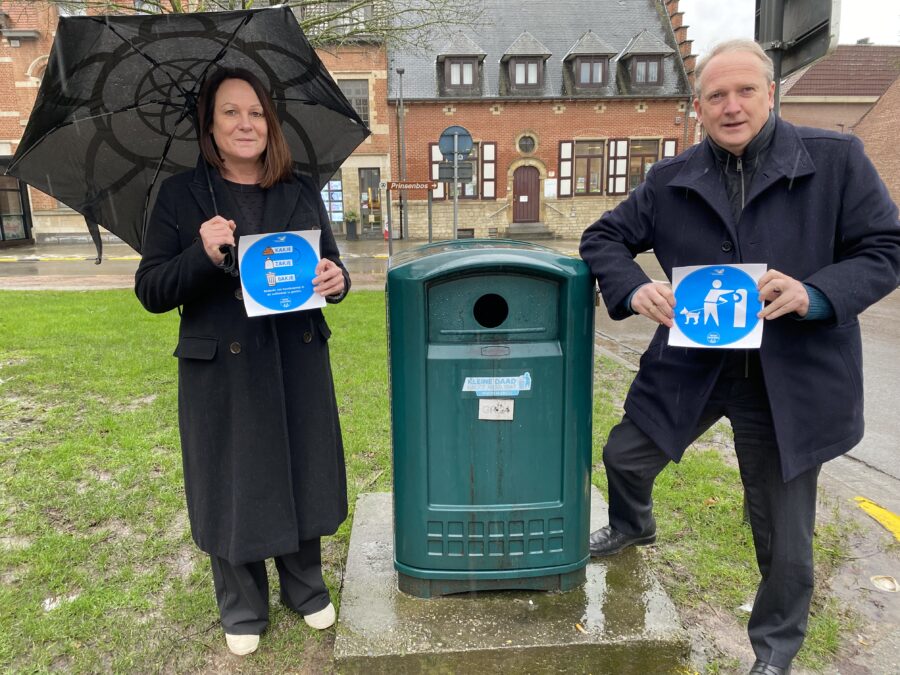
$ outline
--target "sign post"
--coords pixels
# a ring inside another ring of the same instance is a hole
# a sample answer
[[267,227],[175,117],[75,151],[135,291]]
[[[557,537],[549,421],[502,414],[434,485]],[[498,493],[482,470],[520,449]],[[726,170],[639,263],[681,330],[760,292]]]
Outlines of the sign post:
[[453,239],[457,238],[458,221],[459,161],[468,157],[473,147],[472,135],[466,129],[460,126],[451,126],[444,130],[439,139],[439,148],[445,160],[452,159],[453,171],[453,229],[452,233]]
[[838,40],[841,0],[756,0],[756,21],[754,38],[773,60],[776,87],[775,102],[775,113],[780,115],[780,82],[785,77],[829,54],[836,48]]

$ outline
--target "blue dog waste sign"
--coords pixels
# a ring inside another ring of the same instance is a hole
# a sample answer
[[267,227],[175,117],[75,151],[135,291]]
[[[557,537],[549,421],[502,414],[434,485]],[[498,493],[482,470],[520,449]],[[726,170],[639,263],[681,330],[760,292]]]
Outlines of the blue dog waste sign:
[[763,322],[756,317],[762,306],[758,299],[757,283],[766,270],[766,264],[745,264],[741,265],[673,267],[673,289],[676,300],[674,327],[670,330],[669,345],[676,346],[711,348],[758,348],[761,343]]
[[320,230],[244,236],[240,238],[238,256],[245,308],[249,317],[296,311],[325,306],[325,298],[314,293],[312,282],[320,258],[318,253]]

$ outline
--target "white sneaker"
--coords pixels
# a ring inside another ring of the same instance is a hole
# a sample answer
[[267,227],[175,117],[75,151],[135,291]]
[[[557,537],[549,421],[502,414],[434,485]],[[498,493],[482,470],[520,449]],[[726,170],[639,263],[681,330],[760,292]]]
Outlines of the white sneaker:
[[311,627],[318,630],[323,630],[329,628],[335,623],[336,617],[336,610],[331,602],[326,607],[319,611],[312,614],[306,615],[303,617],[306,623]]
[[259,635],[236,635],[225,633],[227,648],[235,655],[242,656],[250,654],[257,650],[259,643]]

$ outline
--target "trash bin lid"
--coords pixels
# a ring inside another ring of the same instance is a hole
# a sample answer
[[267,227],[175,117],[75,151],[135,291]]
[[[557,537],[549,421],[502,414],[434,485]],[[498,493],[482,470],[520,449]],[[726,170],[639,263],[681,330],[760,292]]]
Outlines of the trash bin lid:
[[561,255],[557,250],[530,242],[508,239],[469,239],[467,240],[451,240],[436,242],[405,250],[396,254],[389,260],[389,267],[391,268],[413,262],[432,255],[462,251],[485,250],[504,250],[529,251]]

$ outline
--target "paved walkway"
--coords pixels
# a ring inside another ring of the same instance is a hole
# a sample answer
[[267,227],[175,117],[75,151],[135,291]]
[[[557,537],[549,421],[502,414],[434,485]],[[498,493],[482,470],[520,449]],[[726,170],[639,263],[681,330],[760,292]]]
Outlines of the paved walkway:
[[[89,290],[111,288],[129,288],[133,286],[133,276],[140,259],[140,255],[124,243],[104,244],[102,264],[96,264],[96,252],[92,243],[47,243],[34,245],[0,248],[0,290]],[[383,288],[388,261],[388,241],[375,239],[348,241],[340,239],[338,243],[342,258],[350,271],[356,289],[372,289]],[[534,242],[573,256],[578,256],[578,240],[561,239]],[[394,240],[393,253],[428,244],[423,240]]]

